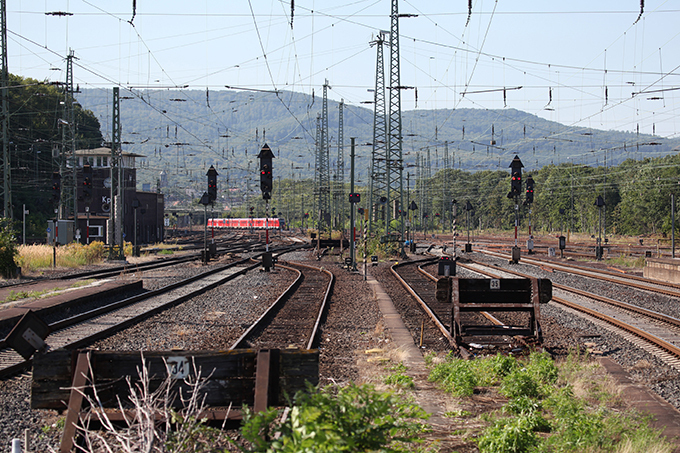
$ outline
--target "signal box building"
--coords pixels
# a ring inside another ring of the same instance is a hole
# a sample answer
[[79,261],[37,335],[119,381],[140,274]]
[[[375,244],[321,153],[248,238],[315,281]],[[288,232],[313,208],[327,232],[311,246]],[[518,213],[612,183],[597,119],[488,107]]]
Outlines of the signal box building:
[[[107,147],[76,150],[77,168],[77,210],[76,229],[80,231],[80,242],[84,244],[95,241],[108,242],[108,222],[111,217],[113,205],[111,198],[111,149]],[[123,233],[125,242],[134,243],[135,227],[137,235],[137,244],[149,244],[162,241],[164,230],[164,197],[162,193],[137,191],[135,159],[144,156],[123,151],[121,162],[123,202]],[[83,169],[86,164],[90,165],[91,172],[87,175]],[[85,177],[89,177],[90,186],[84,185]]]

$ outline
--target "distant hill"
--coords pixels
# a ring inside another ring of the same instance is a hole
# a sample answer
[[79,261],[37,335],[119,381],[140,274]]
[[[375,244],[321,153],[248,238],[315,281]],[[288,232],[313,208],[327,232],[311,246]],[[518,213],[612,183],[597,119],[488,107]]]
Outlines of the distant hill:
[[[206,169],[213,164],[229,187],[243,187],[248,178],[254,180],[259,149],[266,141],[275,153],[274,178],[312,178],[314,171],[314,146],[317,117],[322,107],[322,97],[287,91],[278,93],[249,91],[153,90],[128,92],[124,89],[121,93],[121,116],[123,149],[147,156],[139,161],[138,182],[154,185],[161,170],[165,170],[174,184],[202,191]],[[528,170],[566,162],[595,166],[604,164],[605,153],[597,150],[607,149],[607,165],[615,165],[628,158],[639,159],[669,154],[680,145],[680,139],[667,140],[648,135],[565,126],[516,109],[405,110],[402,116],[404,141],[403,150],[406,171],[415,176],[415,165],[419,152],[423,162],[430,162],[432,174],[445,166],[468,171],[506,169],[517,153]],[[364,145],[373,141],[373,107],[344,106],[344,146],[345,176],[349,175],[350,137],[356,137],[357,149],[356,165],[359,184],[366,184],[370,165],[371,147]],[[103,136],[111,138],[112,90],[83,89],[76,97],[83,107],[92,111],[102,124]],[[337,152],[338,102],[328,101],[331,166],[335,167]]]

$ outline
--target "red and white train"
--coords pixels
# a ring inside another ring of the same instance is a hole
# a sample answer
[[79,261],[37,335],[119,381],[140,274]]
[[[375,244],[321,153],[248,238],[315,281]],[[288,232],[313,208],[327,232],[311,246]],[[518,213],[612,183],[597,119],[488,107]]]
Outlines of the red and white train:
[[265,223],[268,229],[285,229],[285,220],[281,218],[217,218],[208,220],[208,228],[214,227],[217,228],[240,229],[265,229]]

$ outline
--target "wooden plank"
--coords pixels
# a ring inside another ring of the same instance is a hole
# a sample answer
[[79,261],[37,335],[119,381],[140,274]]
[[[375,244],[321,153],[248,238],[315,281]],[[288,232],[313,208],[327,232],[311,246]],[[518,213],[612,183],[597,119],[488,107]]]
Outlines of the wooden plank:
[[[186,357],[191,364],[189,373],[193,376],[196,369],[200,369],[203,378],[209,377],[201,392],[208,407],[254,405],[256,350],[234,350],[230,351],[144,351],[144,359],[150,370],[150,390],[156,390],[168,376],[168,368],[163,360],[173,357]],[[69,388],[72,382],[73,351],[57,350],[37,357],[34,361],[31,407],[37,408],[63,409],[70,396]],[[115,407],[117,403],[116,397],[125,398],[129,393],[129,385],[125,378],[129,376],[133,384],[139,380],[139,371],[142,361],[140,352],[90,351],[93,371],[98,393],[105,407]],[[285,404],[284,394],[292,396],[299,390],[304,390],[306,380],[316,386],[319,378],[318,350],[281,350],[279,366],[272,378],[269,393],[269,404]],[[177,379],[174,384],[175,391],[181,390],[185,394],[192,389],[181,379]]]
[[79,419],[83,398],[83,393],[88,380],[90,360],[89,352],[84,352],[79,354],[72,383],[66,418],[59,451],[61,453],[69,453],[73,447],[76,430],[76,425]]

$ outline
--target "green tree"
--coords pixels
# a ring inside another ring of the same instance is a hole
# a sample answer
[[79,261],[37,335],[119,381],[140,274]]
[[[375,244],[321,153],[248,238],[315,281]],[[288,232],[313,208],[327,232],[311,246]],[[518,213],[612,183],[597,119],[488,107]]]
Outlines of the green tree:
[[15,258],[18,253],[14,231],[11,220],[7,218],[0,218],[0,274],[5,278],[11,278],[15,275],[17,268]]

